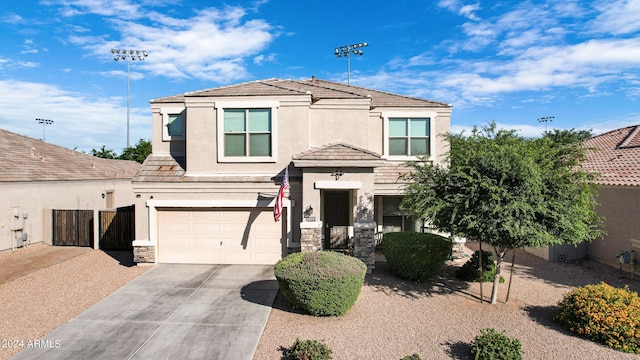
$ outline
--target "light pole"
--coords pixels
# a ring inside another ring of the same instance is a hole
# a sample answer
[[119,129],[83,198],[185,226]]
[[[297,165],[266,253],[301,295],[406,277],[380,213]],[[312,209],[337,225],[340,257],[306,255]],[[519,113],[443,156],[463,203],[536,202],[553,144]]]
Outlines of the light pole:
[[339,58],[343,56],[347,58],[348,62],[348,84],[350,84],[350,54],[352,53],[355,55],[363,55],[364,53],[361,48],[368,46],[369,43],[363,42],[355,44],[343,46],[335,48],[334,54]]
[[554,118],[554,116],[546,116],[548,117],[544,117],[538,118],[538,122],[544,122],[545,124],[545,134],[547,131],[547,124],[548,122],[552,122]]
[[45,126],[53,124],[54,122],[53,120],[37,118],[35,119],[38,123],[43,125],[43,141],[47,140],[46,139],[46,135]]
[[127,60],[127,148],[131,147],[130,146],[130,61],[140,60],[144,60],[148,55],[146,51],[142,50],[118,49],[111,49],[111,53],[114,54],[114,61]]

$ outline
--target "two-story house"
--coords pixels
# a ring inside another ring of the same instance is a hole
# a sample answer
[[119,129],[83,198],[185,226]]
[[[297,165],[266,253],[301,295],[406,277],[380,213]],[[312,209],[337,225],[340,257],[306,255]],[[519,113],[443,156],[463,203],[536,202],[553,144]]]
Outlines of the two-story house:
[[[439,161],[449,145],[438,135],[449,131],[452,105],[312,78],[307,80],[270,79],[192,92],[151,100],[153,152],[133,182],[136,198],[136,240],[133,245],[137,261],[168,263],[212,263],[273,264],[291,251],[349,247],[371,267],[374,261],[374,233],[414,229],[414,223],[399,210],[403,184],[399,176],[408,170],[401,164],[425,154],[433,161]],[[281,220],[275,222],[273,214],[274,201],[286,172],[288,181]]]

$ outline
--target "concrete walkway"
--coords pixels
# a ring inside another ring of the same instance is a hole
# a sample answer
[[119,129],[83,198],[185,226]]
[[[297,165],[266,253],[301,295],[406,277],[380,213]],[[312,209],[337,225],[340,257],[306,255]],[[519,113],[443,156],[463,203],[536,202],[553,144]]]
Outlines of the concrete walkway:
[[253,357],[278,289],[272,266],[230,265],[183,265],[159,264],[142,275],[50,333],[38,344],[24,350],[13,358],[17,360],[34,359],[235,359],[249,360]]
[[0,284],[16,279],[38,270],[46,268],[61,262],[92,250],[91,248],[85,247],[57,246],[52,246],[40,244],[35,245],[31,248],[20,248],[14,253],[8,254],[12,250],[8,250],[4,257],[0,259]]

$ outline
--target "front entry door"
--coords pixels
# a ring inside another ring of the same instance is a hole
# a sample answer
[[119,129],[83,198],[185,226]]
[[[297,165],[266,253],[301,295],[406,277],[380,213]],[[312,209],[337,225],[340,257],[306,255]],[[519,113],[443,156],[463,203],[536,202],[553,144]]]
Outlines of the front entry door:
[[324,207],[324,247],[330,249],[343,249],[347,248],[349,218],[349,200],[350,194],[349,190],[325,190],[323,195]]

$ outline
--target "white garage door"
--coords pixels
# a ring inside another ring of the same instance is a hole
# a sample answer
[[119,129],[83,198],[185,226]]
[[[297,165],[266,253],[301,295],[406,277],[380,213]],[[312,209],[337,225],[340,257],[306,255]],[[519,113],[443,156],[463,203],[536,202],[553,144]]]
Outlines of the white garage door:
[[158,262],[163,263],[229,264],[274,264],[282,257],[286,242],[286,230],[284,221],[274,222],[272,208],[253,208],[249,209],[204,209],[200,210],[188,209],[163,209],[158,211]]

